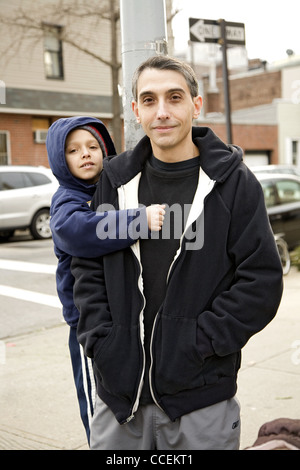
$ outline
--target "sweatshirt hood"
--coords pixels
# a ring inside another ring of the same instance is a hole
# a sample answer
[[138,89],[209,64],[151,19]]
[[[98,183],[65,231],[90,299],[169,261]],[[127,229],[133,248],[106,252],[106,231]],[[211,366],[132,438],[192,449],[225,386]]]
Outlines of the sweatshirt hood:
[[[204,127],[192,127],[192,137],[199,150],[200,160],[200,165],[209,178],[219,183],[224,182],[227,178],[241,162],[243,157],[243,151],[239,146],[225,144],[210,128]],[[113,187],[118,187],[128,181],[141,171],[146,162],[150,157],[152,153],[152,149],[150,139],[145,135],[139,142],[133,150],[126,151],[117,158],[113,157],[105,160],[104,167]]]
[[72,175],[67,165],[65,157],[65,142],[68,134],[73,130],[79,127],[87,125],[91,125],[97,129],[101,134],[106,146],[108,155],[115,155],[116,151],[112,140],[104,124],[97,118],[80,116],[79,117],[63,118],[59,119],[52,124],[49,129],[47,134],[46,145],[48,156],[49,165],[54,175],[57,179],[60,185],[68,188],[77,190],[81,187],[85,191],[96,187],[94,184],[90,184]]
[[192,132],[192,139],[199,149],[200,159],[200,165],[208,176],[213,180],[220,183],[224,182],[234,169],[239,165],[243,158],[243,152],[241,148],[235,145],[225,144],[210,128],[204,127],[193,127]]

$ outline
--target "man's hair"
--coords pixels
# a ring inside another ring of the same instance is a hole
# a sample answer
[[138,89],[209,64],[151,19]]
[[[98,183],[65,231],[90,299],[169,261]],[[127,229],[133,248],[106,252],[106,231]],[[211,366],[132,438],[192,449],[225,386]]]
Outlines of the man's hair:
[[198,82],[194,70],[187,64],[177,59],[161,55],[151,57],[145,61],[138,67],[134,73],[132,80],[132,93],[135,101],[137,101],[137,83],[140,76],[142,72],[146,69],[168,70],[172,70],[177,72],[181,74],[185,79],[191,94],[192,98],[198,96]]

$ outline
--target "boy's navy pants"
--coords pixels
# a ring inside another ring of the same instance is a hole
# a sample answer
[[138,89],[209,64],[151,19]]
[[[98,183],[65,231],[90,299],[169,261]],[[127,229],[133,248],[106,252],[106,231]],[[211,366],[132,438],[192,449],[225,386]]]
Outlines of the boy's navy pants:
[[69,343],[69,348],[71,357],[73,373],[76,388],[80,411],[81,418],[86,432],[88,443],[90,443],[90,427],[91,419],[94,413],[94,406],[96,394],[95,387],[95,382],[92,367],[92,361],[84,355],[82,346],[78,342],[76,332],[77,332],[76,328],[70,328]]

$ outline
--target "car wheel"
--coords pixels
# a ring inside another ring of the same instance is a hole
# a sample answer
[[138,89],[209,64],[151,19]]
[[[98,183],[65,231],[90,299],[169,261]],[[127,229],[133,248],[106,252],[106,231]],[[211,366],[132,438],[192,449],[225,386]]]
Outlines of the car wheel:
[[50,226],[50,214],[49,209],[41,209],[41,210],[37,212],[34,216],[30,227],[30,231],[34,239],[48,239],[52,237]]
[[276,239],[276,243],[280,258],[283,270],[283,275],[287,275],[289,273],[291,264],[289,251],[288,250],[288,246],[285,240],[280,237]]

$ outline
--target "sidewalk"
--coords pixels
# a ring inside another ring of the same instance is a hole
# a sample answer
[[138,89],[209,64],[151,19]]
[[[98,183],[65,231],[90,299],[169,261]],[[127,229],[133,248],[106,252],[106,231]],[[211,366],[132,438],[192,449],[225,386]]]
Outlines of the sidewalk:
[[68,339],[69,327],[62,322],[60,326],[11,339],[6,344],[6,363],[0,365],[0,449],[25,450],[42,450],[83,449],[87,448],[84,429],[81,423],[72,374],[68,348]]
[[[64,323],[56,327],[11,339],[6,344],[6,360],[0,361],[0,449],[21,450],[84,450],[88,449],[84,430],[80,420],[68,349],[68,328]],[[241,450],[255,441],[260,426],[264,423],[279,417],[300,418],[300,281],[300,273],[293,268],[285,279],[285,290],[279,311],[275,319],[260,333],[254,336],[244,348],[242,366],[239,375],[238,386],[238,396],[242,409],[241,413],[242,423]]]
[[275,319],[261,332],[254,336],[244,348],[242,358],[242,367],[239,374],[238,385],[238,395],[241,405],[242,439],[241,448],[251,445],[256,440],[258,431],[261,425],[274,419],[282,417],[296,419],[300,419],[300,273],[293,267],[288,275],[284,277],[284,291],[282,301]]

